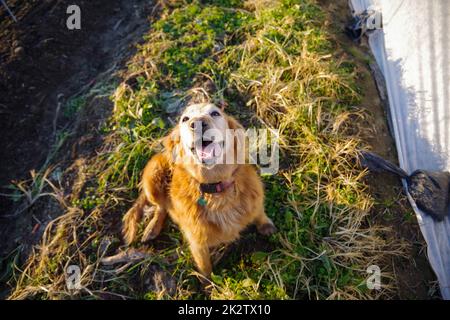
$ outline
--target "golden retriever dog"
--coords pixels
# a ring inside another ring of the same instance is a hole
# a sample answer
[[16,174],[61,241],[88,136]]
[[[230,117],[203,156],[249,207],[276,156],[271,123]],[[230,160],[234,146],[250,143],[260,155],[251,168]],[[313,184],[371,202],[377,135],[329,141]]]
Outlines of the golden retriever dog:
[[210,249],[219,245],[229,243],[237,239],[244,228],[251,224],[256,224],[258,232],[264,235],[269,235],[277,231],[275,226],[265,213],[263,184],[254,166],[238,161],[238,153],[244,150],[240,148],[236,135],[229,139],[229,133],[243,128],[239,122],[225,113],[222,109],[211,103],[189,105],[182,114],[178,123],[168,136],[163,139],[164,150],[151,158],[143,171],[140,196],[133,206],[123,218],[123,235],[126,243],[130,244],[135,240],[138,222],[142,219],[144,207],[152,204],[155,208],[154,213],[145,229],[141,240],[145,242],[157,237],[163,226],[167,214],[178,225],[188,243],[199,272],[205,277],[209,277],[212,271]]

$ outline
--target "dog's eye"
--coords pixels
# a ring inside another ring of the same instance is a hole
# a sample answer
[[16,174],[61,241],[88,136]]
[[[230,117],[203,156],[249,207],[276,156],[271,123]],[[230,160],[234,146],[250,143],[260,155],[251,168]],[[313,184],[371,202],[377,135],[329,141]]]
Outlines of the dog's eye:
[[221,114],[217,111],[212,111],[210,115],[213,117],[221,116],[219,115]]
[[185,122],[189,120],[189,117],[186,116],[182,118],[182,122]]

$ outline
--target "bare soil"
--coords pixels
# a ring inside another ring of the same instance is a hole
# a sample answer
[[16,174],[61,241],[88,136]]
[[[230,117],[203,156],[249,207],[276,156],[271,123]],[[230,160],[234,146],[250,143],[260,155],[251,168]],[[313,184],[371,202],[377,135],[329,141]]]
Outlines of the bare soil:
[[[100,127],[112,110],[112,104],[107,97],[90,102],[82,117],[75,118],[64,113],[64,107],[70,98],[86,93],[100,81],[112,78],[122,69],[150,26],[148,17],[152,15],[154,7],[151,1],[139,0],[77,0],[73,1],[57,0],[9,0],[8,4],[18,19],[17,24],[10,18],[4,8],[0,7],[0,194],[10,194],[9,183],[29,179],[31,170],[39,171],[46,161],[59,133],[70,126],[72,135],[62,148],[58,161],[66,163],[66,168],[82,166],[84,162],[80,159],[95,151],[101,143]],[[10,254],[12,250],[20,246],[23,253],[39,240],[47,223],[58,214],[55,203],[49,202],[17,216],[6,218],[14,213],[18,205],[9,197],[0,195],[0,262]],[[81,30],[70,30],[66,27],[67,7],[74,4],[81,8]],[[27,254],[20,254],[24,259]]]
[[[45,160],[49,150],[54,141],[54,124],[56,120],[57,129],[65,125],[68,119],[56,112],[58,103],[64,103],[70,97],[95,84],[97,75],[124,62],[124,58],[132,54],[131,48],[140,40],[143,33],[149,26],[146,20],[150,6],[148,1],[101,0],[97,1],[32,1],[16,0],[7,2],[18,18],[18,23],[14,23],[3,9],[1,11],[0,39],[2,44],[0,48],[0,150],[2,150],[0,161],[0,186],[6,186],[10,181],[28,178],[30,170],[40,168]],[[69,4],[80,5],[82,26],[81,30],[68,30],[66,26],[66,10]],[[0,204],[3,212],[8,211],[9,207],[8,199],[2,196]]]

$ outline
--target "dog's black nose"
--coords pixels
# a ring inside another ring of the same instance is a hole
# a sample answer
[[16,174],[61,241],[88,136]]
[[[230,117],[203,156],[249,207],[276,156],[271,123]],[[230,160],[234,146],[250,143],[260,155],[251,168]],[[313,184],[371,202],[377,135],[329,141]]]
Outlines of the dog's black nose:
[[206,131],[208,127],[208,123],[202,120],[195,120],[190,123],[190,127],[193,131],[198,125],[202,130],[202,132]]

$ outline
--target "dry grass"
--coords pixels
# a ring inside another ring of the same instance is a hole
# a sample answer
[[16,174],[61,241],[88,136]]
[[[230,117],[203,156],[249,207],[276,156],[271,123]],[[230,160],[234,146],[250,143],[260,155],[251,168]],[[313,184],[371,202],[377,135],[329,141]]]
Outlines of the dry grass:
[[[245,234],[241,243],[231,253],[222,248],[212,283],[211,299],[263,298],[280,299],[367,299],[388,298],[396,292],[389,257],[402,255],[405,245],[389,238],[390,230],[371,222],[370,216],[373,200],[362,180],[365,174],[356,163],[357,150],[362,147],[360,140],[360,124],[367,115],[357,108],[359,97],[352,66],[333,54],[333,44],[321,10],[312,0],[284,1],[253,0],[243,3],[237,1],[184,4],[180,2],[165,3],[160,19],[130,66],[129,75],[114,93],[115,112],[109,122],[106,143],[98,156],[88,161],[92,169],[88,176],[96,182],[76,199],[54,193],[66,213],[50,223],[47,227],[41,243],[18,274],[10,299],[39,298],[47,299],[80,298],[127,298],[170,299],[207,298],[199,290],[189,253],[174,225],[167,227],[162,238],[149,247],[139,248],[145,254],[141,260],[110,266],[101,265],[101,259],[124,249],[119,238],[119,219],[135,196],[140,173],[149,156],[157,150],[158,138],[166,133],[173,117],[165,111],[167,106],[185,102],[187,93],[206,77],[216,85],[210,99],[229,103],[229,111],[247,123],[262,123],[271,128],[279,129],[282,149],[281,170],[277,175],[265,177],[267,202],[265,208],[281,232],[270,238],[264,246],[249,253],[244,251],[245,243],[257,248],[253,233]],[[72,264],[80,266],[82,289],[74,291],[66,290],[65,271]],[[374,264],[382,268],[382,290],[369,290],[366,285],[367,267]],[[192,24],[190,14],[210,24]]]

